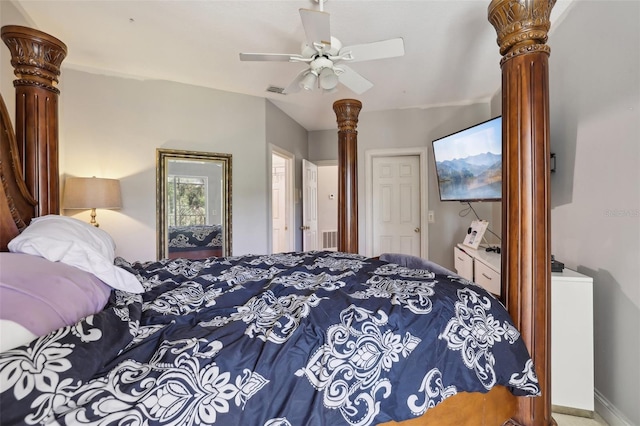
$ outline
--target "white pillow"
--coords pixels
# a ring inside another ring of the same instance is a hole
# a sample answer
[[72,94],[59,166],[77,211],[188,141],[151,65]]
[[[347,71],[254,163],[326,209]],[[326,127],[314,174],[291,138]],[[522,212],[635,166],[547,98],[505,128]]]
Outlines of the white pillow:
[[8,247],[10,252],[24,253],[40,256],[54,262],[58,261],[91,273],[113,288],[133,293],[143,293],[144,289],[136,277],[129,272],[114,265],[115,251],[114,241],[108,233],[87,223],[74,218],[56,215],[49,215],[33,219],[28,227],[19,235],[9,242]]

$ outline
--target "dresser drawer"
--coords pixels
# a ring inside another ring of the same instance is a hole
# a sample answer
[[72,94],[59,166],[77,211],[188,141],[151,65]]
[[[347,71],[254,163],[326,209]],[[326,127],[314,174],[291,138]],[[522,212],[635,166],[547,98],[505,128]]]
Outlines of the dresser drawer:
[[488,266],[480,261],[479,262],[476,258],[475,263],[475,282],[483,287],[487,290],[495,295],[500,295],[501,291],[501,278],[499,273],[492,269]]
[[473,266],[473,258],[459,248],[455,247],[454,250],[454,264],[456,271],[461,277],[471,281],[473,281],[473,273],[474,275]]

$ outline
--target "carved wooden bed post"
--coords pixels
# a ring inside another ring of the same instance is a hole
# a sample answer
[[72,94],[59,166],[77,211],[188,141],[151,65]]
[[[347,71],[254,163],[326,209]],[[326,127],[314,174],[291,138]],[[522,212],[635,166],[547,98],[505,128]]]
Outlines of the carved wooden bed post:
[[352,99],[337,100],[333,105],[334,112],[336,113],[338,126],[339,173],[338,198],[338,250],[343,252],[358,253],[358,200],[357,193],[358,189],[357,182],[357,129],[358,115],[362,107],[362,102]]
[[550,50],[546,43],[550,24],[549,17],[555,0],[493,0],[488,7],[489,20],[496,30],[502,61],[503,173],[502,235],[504,240],[502,259],[502,287],[507,307],[531,354],[543,395],[537,398],[518,398],[518,413],[515,420],[527,426],[556,424],[551,415],[550,320],[550,223],[549,200],[549,100],[548,59]]
[[[56,87],[60,73],[60,66],[67,53],[67,46],[58,39],[40,31],[20,26],[4,26],[1,32],[1,37],[10,50],[12,57],[11,63],[14,67],[16,95],[16,127],[15,132],[20,158],[18,162],[27,189],[36,202],[32,217],[59,213],[58,130],[58,96],[60,92]],[[49,170],[33,170],[40,164],[48,164]],[[18,231],[22,225],[17,223]]]

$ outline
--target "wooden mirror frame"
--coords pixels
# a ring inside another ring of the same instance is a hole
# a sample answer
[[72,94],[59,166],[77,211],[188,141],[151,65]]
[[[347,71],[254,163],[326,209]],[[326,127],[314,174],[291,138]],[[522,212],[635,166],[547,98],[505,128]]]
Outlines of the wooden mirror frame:
[[218,162],[223,165],[222,176],[222,199],[223,203],[222,234],[223,243],[221,256],[230,256],[232,252],[232,154],[163,149],[159,148],[156,151],[156,211],[157,259],[169,258],[166,198],[168,165],[169,160],[184,160],[212,162]]

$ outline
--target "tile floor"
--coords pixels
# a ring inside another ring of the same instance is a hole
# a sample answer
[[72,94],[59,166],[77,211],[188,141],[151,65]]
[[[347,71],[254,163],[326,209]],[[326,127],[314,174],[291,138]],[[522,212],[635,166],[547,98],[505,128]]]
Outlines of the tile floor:
[[553,413],[553,417],[556,421],[559,426],[605,426],[608,424],[595,412],[594,418],[590,418],[578,417],[561,414]]

